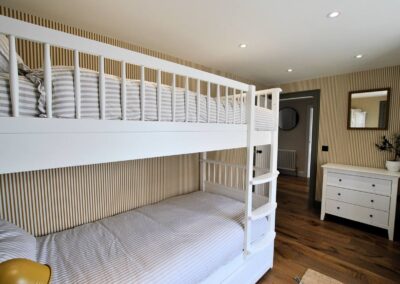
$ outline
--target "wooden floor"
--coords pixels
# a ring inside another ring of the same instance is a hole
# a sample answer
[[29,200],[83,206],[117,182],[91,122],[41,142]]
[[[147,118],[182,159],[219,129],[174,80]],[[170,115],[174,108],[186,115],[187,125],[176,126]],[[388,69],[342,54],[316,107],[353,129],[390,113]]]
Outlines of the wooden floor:
[[308,188],[306,179],[281,176],[278,182],[277,200],[278,204],[276,226],[277,235],[275,245],[274,268],[261,278],[258,284],[275,283],[295,283],[293,279],[296,275],[301,277],[308,268],[312,269],[346,283],[400,283],[400,261],[399,222],[396,222],[395,242],[390,242],[387,238],[387,231],[327,215],[325,222],[319,220],[319,210],[307,208],[307,196]]

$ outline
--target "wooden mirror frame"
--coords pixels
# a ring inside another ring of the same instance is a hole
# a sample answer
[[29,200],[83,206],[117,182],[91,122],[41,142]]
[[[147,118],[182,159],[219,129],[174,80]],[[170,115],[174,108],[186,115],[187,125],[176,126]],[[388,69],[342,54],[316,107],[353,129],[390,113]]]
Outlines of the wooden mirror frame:
[[[388,128],[389,118],[390,112],[389,114],[390,108],[390,96],[391,90],[388,86],[388,88],[382,88],[374,89],[362,90],[350,91],[348,97],[348,108],[347,125],[347,129],[350,130],[387,130]],[[375,92],[377,91],[387,91],[387,101],[386,112],[387,114],[385,120],[385,127],[351,127],[351,102],[352,94],[360,93]]]

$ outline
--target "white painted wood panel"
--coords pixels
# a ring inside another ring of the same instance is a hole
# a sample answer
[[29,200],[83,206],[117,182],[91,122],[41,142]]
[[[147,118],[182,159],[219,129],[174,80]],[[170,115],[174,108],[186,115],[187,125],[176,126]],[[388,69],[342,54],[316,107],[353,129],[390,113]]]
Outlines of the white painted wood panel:
[[390,207],[390,197],[358,191],[342,188],[330,186],[327,186],[327,198],[334,200],[346,202],[352,204],[384,211],[388,212]]
[[327,184],[328,185],[353,189],[372,193],[381,195],[390,196],[391,192],[391,181],[386,179],[369,178],[364,176],[339,173],[333,172],[328,175]]
[[323,177],[323,181],[321,209],[321,220],[324,220],[326,213],[368,224],[380,227],[388,230],[389,239],[393,241],[396,212],[399,172],[392,172],[382,169],[366,168],[346,165],[334,164],[326,164],[322,166],[324,172]]
[[326,199],[326,212],[337,216],[342,217],[356,221],[372,225],[386,229],[388,228],[388,219],[389,213],[382,211],[355,205],[330,199]]
[[[201,126],[201,124],[193,123],[180,123],[189,127],[185,132],[177,126],[170,125],[174,131],[151,131],[147,128],[143,131],[133,130],[117,131],[112,129],[112,122],[109,128],[105,127],[101,129],[94,127],[92,131],[74,131],[67,130],[50,132],[43,128],[43,132],[13,133],[1,135],[0,144],[0,174],[15,172],[83,165],[119,161],[175,155],[236,148],[246,147],[246,126],[240,131],[230,131],[216,130],[200,131],[191,131],[189,125]],[[255,137],[255,141],[261,144],[270,142],[270,136],[268,132],[261,132]]]

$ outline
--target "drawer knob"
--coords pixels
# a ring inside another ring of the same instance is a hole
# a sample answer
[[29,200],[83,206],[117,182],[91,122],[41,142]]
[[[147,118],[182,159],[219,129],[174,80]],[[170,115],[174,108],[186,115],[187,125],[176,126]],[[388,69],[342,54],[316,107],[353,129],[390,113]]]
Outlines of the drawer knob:
[[374,203],[374,200],[371,200],[371,203]]
[[339,179],[339,182],[343,181],[341,180],[343,179]]
[[369,215],[371,219],[373,216],[372,214]]
[[375,187],[375,184],[372,184],[372,187]]
[[341,196],[341,193],[336,194],[339,196]]
[[337,209],[339,210],[340,208],[338,205]]

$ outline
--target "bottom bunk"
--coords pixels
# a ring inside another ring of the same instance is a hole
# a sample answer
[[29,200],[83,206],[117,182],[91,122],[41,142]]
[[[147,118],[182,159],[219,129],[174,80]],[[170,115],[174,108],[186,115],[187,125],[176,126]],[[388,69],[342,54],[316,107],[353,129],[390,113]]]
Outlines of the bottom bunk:
[[[52,271],[52,283],[179,283],[220,282],[225,279],[233,272],[240,274],[243,263],[243,203],[225,196],[200,191],[167,199],[156,204],[146,206],[71,229],[37,238],[37,262],[50,264]],[[252,240],[257,241],[266,234],[268,226],[267,218],[252,222]],[[263,270],[261,276],[272,265],[272,256],[258,259],[254,268]],[[268,253],[272,253],[273,244]],[[259,262],[264,261],[265,265]]]

